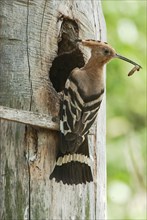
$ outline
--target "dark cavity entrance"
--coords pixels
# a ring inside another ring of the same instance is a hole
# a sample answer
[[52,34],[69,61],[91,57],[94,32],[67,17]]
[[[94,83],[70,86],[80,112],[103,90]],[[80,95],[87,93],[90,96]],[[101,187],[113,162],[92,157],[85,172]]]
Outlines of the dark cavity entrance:
[[85,64],[83,55],[78,46],[75,40],[78,38],[79,32],[78,26],[76,22],[73,20],[67,19],[63,19],[63,22],[61,28],[60,37],[58,45],[58,56],[54,59],[49,73],[50,79],[53,85],[57,92],[59,92],[63,90],[65,85],[65,83],[71,71],[76,67],[81,67]]

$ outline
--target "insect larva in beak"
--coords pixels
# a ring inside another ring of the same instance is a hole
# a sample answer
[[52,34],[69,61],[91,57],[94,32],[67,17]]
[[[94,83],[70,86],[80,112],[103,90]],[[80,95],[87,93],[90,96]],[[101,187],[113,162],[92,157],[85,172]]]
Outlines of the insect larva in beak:
[[128,77],[129,76],[133,75],[135,71],[139,71],[141,67],[137,65],[135,65],[132,70],[128,73]]

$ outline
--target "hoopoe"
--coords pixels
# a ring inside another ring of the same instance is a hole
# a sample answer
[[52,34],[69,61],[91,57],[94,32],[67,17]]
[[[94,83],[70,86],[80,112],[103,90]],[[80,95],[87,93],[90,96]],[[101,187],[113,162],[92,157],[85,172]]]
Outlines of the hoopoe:
[[105,89],[104,78],[104,65],[114,58],[118,58],[128,62],[136,66],[130,71],[130,75],[134,73],[135,70],[139,70],[141,66],[130,60],[122,56],[117,54],[113,48],[105,42],[98,41],[92,40],[76,40],[82,44],[82,45],[91,48],[91,56],[87,63],[81,68],[75,68],[70,74],[66,82],[63,97],[63,101],[61,106],[60,119],[60,131],[61,137],[58,155],[57,154],[56,164],[54,169],[50,176],[50,180],[51,179],[55,178],[56,183],[61,181],[65,184],[77,184],[89,182],[93,181],[93,178],[90,166],[91,162],[89,154],[88,143],[88,136],[89,130],[93,124],[95,120],[102,101]]

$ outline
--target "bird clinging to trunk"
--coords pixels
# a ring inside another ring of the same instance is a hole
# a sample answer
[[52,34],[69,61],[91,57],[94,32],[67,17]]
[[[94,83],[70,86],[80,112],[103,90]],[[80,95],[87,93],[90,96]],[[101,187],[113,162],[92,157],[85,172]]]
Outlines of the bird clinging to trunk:
[[59,182],[61,181],[65,184],[77,184],[89,182],[93,181],[92,173],[90,168],[91,162],[89,154],[88,143],[88,136],[89,130],[93,124],[95,120],[102,101],[105,89],[104,86],[104,65],[112,59],[117,58],[124,60],[136,66],[130,71],[129,75],[133,74],[135,70],[139,70],[141,66],[130,60],[122,56],[117,54],[111,46],[104,42],[92,40],[79,40],[78,38],[77,42],[80,42],[84,46],[91,48],[91,56],[87,63],[81,68],[77,68],[73,69],[68,78],[65,84],[63,99],[60,112],[60,134],[61,138],[60,143],[59,150],[57,155],[56,164],[54,169],[50,176],[50,180],[51,179],[55,178],[55,181]]

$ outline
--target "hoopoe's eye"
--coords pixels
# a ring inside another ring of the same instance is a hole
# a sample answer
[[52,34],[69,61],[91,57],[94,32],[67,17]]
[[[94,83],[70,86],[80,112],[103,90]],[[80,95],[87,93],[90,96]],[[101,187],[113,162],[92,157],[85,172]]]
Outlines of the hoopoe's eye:
[[105,48],[104,51],[104,55],[108,55],[110,53],[109,49]]

